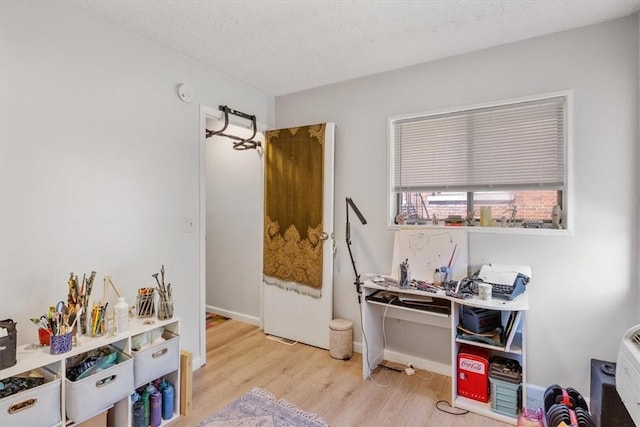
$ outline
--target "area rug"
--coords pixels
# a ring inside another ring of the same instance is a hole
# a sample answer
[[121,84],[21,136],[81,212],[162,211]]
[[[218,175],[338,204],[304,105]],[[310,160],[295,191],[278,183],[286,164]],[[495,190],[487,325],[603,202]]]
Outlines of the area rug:
[[268,391],[256,387],[250,392],[232,402],[220,411],[211,415],[199,423],[196,427],[278,427],[285,426],[308,427],[329,426],[326,422],[314,413],[302,411],[290,402],[282,399],[278,400]]
[[227,320],[229,320],[229,318],[217,314],[211,313],[206,313],[206,328],[208,329]]

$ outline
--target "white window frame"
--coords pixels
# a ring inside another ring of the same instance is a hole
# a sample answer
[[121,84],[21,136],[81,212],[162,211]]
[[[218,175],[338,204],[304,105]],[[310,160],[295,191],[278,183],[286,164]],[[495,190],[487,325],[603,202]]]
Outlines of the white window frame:
[[566,97],[566,120],[565,171],[563,197],[563,211],[562,216],[564,228],[559,230],[551,229],[536,229],[520,227],[507,228],[497,227],[466,227],[470,232],[487,233],[506,233],[548,235],[573,235],[574,220],[573,181],[573,91],[569,89],[559,91],[473,104],[462,106],[394,116],[388,116],[387,121],[387,229],[400,229],[400,225],[395,224],[396,206],[396,194],[393,189],[394,165],[394,123],[400,120],[454,113],[469,110],[487,108],[560,97]]

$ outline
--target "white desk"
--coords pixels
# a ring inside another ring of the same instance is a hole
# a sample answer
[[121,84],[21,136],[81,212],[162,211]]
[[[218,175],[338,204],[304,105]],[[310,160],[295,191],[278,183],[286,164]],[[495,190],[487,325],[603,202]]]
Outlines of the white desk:
[[[490,404],[468,399],[457,394],[457,356],[461,344],[480,347],[491,350],[492,355],[499,355],[519,361],[522,367],[522,402],[526,402],[526,359],[525,314],[529,307],[528,296],[526,292],[518,296],[512,301],[497,299],[483,301],[475,297],[471,299],[459,299],[447,296],[443,290],[435,293],[389,286],[381,286],[368,280],[363,285],[362,316],[363,336],[363,377],[367,379],[384,359],[384,343],[383,316],[400,320],[449,329],[450,342],[441,345],[451,345],[452,405],[511,424],[516,424],[517,418],[503,415],[490,410]],[[461,339],[457,337],[457,328],[459,321],[459,312],[462,305],[501,311],[503,326],[513,310],[519,312],[519,322],[513,326],[513,333],[505,346],[496,346]],[[438,300],[450,308],[450,315],[367,300],[367,297],[380,290],[384,290],[404,296],[411,295],[429,296]]]

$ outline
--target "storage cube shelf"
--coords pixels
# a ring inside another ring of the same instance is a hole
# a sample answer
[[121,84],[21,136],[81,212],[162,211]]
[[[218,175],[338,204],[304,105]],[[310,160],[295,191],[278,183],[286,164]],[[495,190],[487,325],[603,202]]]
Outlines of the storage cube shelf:
[[[61,426],[71,423],[79,423],[95,415],[108,409],[108,424],[116,426],[130,426],[132,420],[130,396],[135,392],[134,382],[143,378],[150,378],[147,382],[163,376],[177,386],[180,382],[179,346],[180,322],[178,318],[163,320],[153,318],[129,319],[129,331],[120,335],[95,337],[82,336],[78,345],[73,347],[69,352],[57,355],[49,355],[49,346],[33,350],[27,350],[28,345],[19,345],[17,349],[17,364],[0,371],[0,380],[36,369],[46,373],[47,382],[41,386],[0,400],[0,425],[31,425],[17,416],[22,413],[29,415],[29,420],[37,421],[38,426]],[[111,346],[118,354],[118,363],[110,368],[98,372],[80,381],[71,381],[66,377],[67,359],[104,346]],[[164,337],[166,341],[157,343],[144,351],[134,352],[132,348],[132,338],[154,331]],[[37,396],[39,405],[34,405],[34,409],[26,409],[15,414],[16,418],[6,418],[8,406],[27,400],[33,395]],[[180,398],[179,387],[175,387],[174,396],[174,420],[178,415]],[[49,419],[40,413],[45,407]]]

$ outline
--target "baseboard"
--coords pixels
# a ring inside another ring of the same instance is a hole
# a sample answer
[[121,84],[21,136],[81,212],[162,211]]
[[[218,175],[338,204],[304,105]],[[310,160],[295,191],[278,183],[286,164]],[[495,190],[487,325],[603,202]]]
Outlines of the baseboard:
[[193,357],[192,362],[192,371],[195,371],[203,366],[202,360],[201,357]]
[[259,317],[246,315],[246,314],[239,313],[217,307],[206,305],[206,311],[209,312],[215,313],[219,315],[250,324],[260,327],[262,327],[262,325]]

